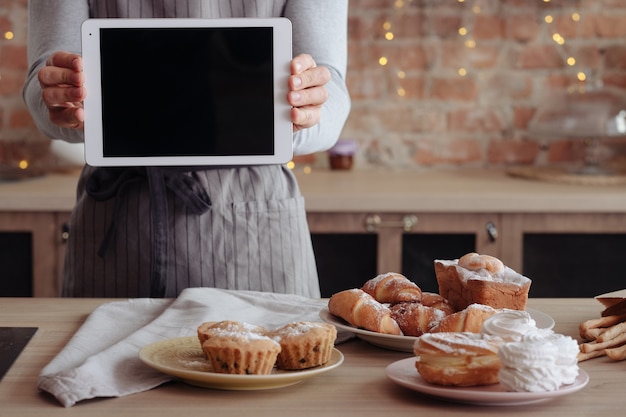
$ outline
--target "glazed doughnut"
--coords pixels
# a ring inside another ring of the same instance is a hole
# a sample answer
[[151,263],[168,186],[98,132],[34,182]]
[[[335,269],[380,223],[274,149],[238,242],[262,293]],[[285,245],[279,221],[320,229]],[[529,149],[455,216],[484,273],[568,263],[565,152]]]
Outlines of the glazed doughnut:
[[392,272],[388,272],[377,276],[365,282],[361,289],[375,298],[378,302],[383,303],[416,302],[420,302],[422,295],[422,291],[416,284],[401,274]]
[[466,269],[474,271],[485,270],[494,275],[503,272],[505,269],[503,262],[497,258],[489,255],[482,255],[472,252],[461,257],[458,261],[458,265]]
[[456,312],[456,311],[450,302],[439,294],[430,292],[422,292],[422,298],[421,303],[425,306],[429,307],[433,307],[443,311],[448,315]]
[[503,341],[499,337],[476,333],[467,333],[452,332],[448,333],[428,333],[420,336],[414,345],[414,352],[417,356],[415,365],[418,372],[425,381],[432,384],[454,386],[472,386],[494,384],[498,382],[498,375],[501,365],[498,355],[498,350]]
[[434,327],[446,316],[445,312],[437,308],[426,306],[420,303],[405,302],[395,304],[390,307],[392,317],[397,323],[405,336],[419,336],[430,331]]

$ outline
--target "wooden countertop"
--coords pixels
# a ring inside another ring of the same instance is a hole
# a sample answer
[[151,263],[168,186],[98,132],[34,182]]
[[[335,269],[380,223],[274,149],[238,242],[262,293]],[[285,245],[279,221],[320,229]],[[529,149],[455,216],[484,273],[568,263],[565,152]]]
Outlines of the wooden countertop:
[[[38,331],[0,383],[0,416],[111,416],[138,416],[205,415],[234,416],[249,415],[257,417],[272,416],[341,416],[378,417],[382,415],[399,416],[459,416],[488,414],[551,417],[555,415],[594,417],[613,416],[626,405],[623,389],[626,362],[613,362],[605,358],[597,358],[579,364],[590,376],[590,383],[578,393],[535,404],[503,407],[475,406],[450,403],[417,393],[394,384],[385,375],[385,366],[412,354],[383,350],[356,339],[337,346],[345,355],[345,362],[337,369],[314,377],[291,387],[262,391],[223,391],[199,388],[176,382],[168,383],[149,391],[119,398],[88,400],[66,409],[50,396],[37,391],[36,383],[39,372],[65,345],[95,307],[109,300],[100,299],[6,298],[0,302],[0,326],[39,327]],[[529,306],[552,316],[556,322],[555,331],[577,337],[578,325],[581,321],[599,316],[602,307],[594,299],[530,299]]]
[[[413,171],[363,170],[342,171],[314,170],[308,174],[296,169],[296,174],[309,212],[443,212],[454,213],[559,212],[600,213],[605,212],[626,213],[626,184],[610,185],[577,185],[549,182],[513,177],[501,170],[460,169],[458,170],[418,172]],[[0,182],[0,211],[71,211],[75,200],[76,174],[51,174],[42,177],[12,182]]]
[[296,173],[306,201],[307,211],[369,212],[381,211],[406,212],[469,212],[473,213],[534,212],[626,212],[626,185],[607,185],[597,186],[565,184],[513,177],[501,170],[461,169],[460,170],[420,172],[379,170],[357,171],[314,171],[310,174]]

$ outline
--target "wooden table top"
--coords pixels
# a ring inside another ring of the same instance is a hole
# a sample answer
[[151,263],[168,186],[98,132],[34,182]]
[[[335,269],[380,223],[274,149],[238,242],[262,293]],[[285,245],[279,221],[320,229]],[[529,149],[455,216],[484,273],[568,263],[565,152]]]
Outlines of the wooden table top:
[[[624,385],[626,374],[626,361],[616,363],[603,357],[583,362],[579,366],[590,375],[590,383],[577,393],[530,405],[497,407],[457,404],[430,397],[399,386],[385,376],[385,367],[412,354],[386,350],[372,346],[360,340],[353,340],[337,346],[345,356],[345,362],[338,368],[289,387],[262,391],[222,391],[195,387],[179,382],[168,383],[149,391],[120,398],[109,398],[83,401],[70,408],[65,408],[49,395],[38,391],[36,384],[39,373],[65,345],[95,307],[110,300],[96,299],[19,298],[0,298],[0,326],[35,327],[40,328],[0,383],[0,416],[112,416],[190,416],[197,415],[234,416],[356,416],[363,417],[388,415],[393,416],[455,416],[478,415],[553,416],[557,413],[569,416],[614,416],[617,410],[626,408]],[[555,331],[578,338],[578,323],[599,316],[602,306],[594,299],[530,299],[529,306],[552,316],[556,322]]]

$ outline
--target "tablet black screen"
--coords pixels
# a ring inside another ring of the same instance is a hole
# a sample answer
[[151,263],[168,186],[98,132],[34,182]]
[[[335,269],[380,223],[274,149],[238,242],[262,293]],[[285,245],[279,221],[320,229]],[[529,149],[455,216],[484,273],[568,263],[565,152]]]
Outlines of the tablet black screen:
[[104,157],[271,155],[274,151],[274,125],[273,33],[272,28],[255,27],[250,28],[103,28],[100,33],[103,130]]

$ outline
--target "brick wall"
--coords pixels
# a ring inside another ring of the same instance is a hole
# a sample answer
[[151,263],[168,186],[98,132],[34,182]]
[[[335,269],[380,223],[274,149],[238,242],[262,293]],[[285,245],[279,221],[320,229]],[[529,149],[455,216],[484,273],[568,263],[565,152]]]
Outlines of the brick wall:
[[[342,136],[358,140],[357,168],[395,167],[420,170],[464,166],[542,165],[548,163],[568,163],[582,159],[582,141],[564,137],[547,139],[535,137],[527,129],[529,121],[549,92],[584,83],[577,78],[579,73],[598,74],[605,84],[626,88],[626,0],[350,0],[348,83],[354,107]],[[0,161],[11,153],[40,155],[48,144],[35,129],[21,102],[21,85],[26,67],[27,0],[0,0]],[[626,147],[621,139],[606,140],[612,161],[619,161]],[[296,160],[320,166],[327,166],[325,153]],[[574,58],[573,66],[567,63],[567,58]]]
[[23,103],[21,92],[27,69],[27,60],[26,51],[28,14],[27,9],[27,0],[0,0],[0,165],[7,165],[14,166],[19,160],[27,160],[34,164],[50,164],[49,152],[49,141],[39,133]]
[[[343,135],[358,139],[361,148],[356,162],[363,167],[386,166],[429,169],[434,167],[525,165],[552,163],[581,159],[581,140],[536,138],[527,130],[528,122],[549,91],[581,83],[576,74],[592,70],[600,75],[605,84],[626,87],[626,2],[617,0],[464,0],[350,0],[350,45],[348,81],[354,107]],[[613,140],[613,158],[618,158],[622,140]],[[559,33],[564,41],[561,45],[552,38]],[[381,57],[388,58],[385,66],[378,63]],[[573,66],[565,61],[570,57],[576,59]]]

